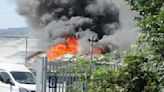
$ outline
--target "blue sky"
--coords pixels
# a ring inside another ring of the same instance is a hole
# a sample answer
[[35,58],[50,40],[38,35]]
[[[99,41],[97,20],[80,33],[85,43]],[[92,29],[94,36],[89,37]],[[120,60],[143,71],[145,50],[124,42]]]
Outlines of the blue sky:
[[16,7],[15,0],[0,0],[0,29],[15,28],[26,27],[25,19],[21,16],[17,14],[16,9]]

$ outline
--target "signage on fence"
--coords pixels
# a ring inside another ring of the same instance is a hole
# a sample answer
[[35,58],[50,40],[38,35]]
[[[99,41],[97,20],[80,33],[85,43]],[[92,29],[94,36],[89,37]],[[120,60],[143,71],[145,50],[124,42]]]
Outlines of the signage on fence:
[[50,76],[49,79],[49,88],[56,88],[57,86],[57,77],[55,76]]

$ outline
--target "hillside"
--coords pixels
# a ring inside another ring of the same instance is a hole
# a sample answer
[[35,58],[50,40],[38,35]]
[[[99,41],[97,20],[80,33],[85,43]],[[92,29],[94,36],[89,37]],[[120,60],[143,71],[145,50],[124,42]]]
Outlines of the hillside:
[[27,37],[29,33],[29,32],[28,28],[11,28],[7,29],[0,29],[0,36],[3,37]]

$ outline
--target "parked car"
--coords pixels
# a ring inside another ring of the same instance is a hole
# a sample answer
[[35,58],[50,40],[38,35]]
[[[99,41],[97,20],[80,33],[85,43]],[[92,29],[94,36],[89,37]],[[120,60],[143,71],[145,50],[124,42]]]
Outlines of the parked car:
[[36,88],[35,78],[31,71],[26,67],[24,65],[18,64],[12,64],[4,63],[0,63],[0,92],[35,92]]

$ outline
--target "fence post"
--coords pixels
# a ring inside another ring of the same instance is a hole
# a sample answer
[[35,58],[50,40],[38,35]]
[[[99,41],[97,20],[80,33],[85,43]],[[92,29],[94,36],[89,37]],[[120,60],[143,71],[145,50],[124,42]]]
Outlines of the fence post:
[[37,61],[36,64],[36,92],[46,92],[46,86],[47,80],[46,82],[47,78],[47,58],[45,57],[43,57]]

